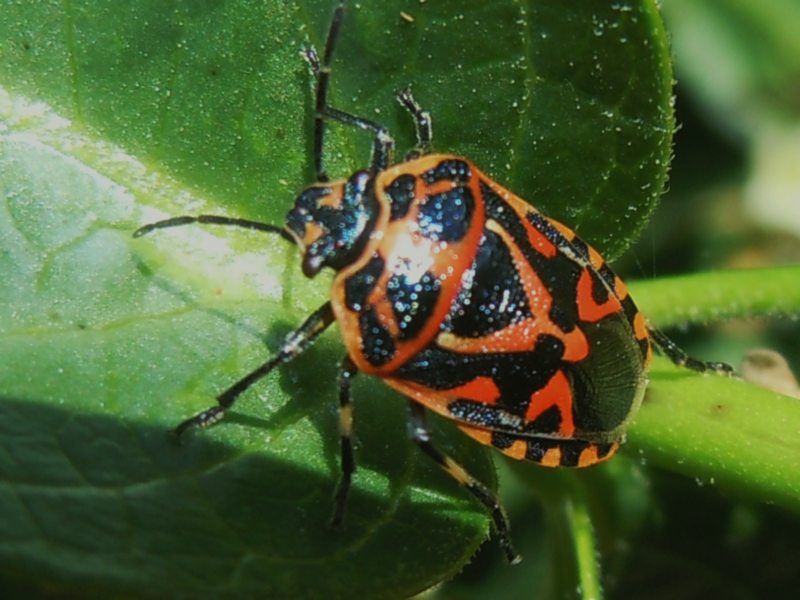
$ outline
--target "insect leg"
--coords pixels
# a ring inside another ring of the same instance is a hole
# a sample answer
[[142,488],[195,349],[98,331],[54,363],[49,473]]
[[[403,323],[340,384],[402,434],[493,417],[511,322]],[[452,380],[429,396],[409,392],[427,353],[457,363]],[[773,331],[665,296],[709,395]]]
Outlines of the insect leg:
[[352,115],[329,106],[327,99],[331,72],[331,64],[344,13],[344,4],[342,0],[335,10],[329,29],[322,61],[314,48],[310,47],[304,51],[304,55],[311,67],[317,81],[316,86],[314,143],[314,163],[317,180],[322,182],[328,181],[323,162],[323,148],[325,125],[325,120],[331,120],[370,131],[375,134],[370,168],[375,172],[382,170],[389,166],[394,145],[394,141],[386,127],[365,118]]
[[415,121],[415,125],[417,141],[416,147],[406,155],[406,161],[429,153],[431,149],[432,133],[432,119],[429,111],[423,109],[415,99],[409,87],[397,94],[397,99],[402,106],[412,115]]
[[188,429],[195,426],[203,428],[210,426],[222,419],[225,411],[234,403],[238,396],[259,380],[271,372],[274,368],[291,360],[308,348],[313,342],[334,320],[334,316],[330,302],[327,302],[309,316],[306,320],[298,329],[288,335],[276,355],[256,369],[251,372],[217,396],[217,404],[183,421],[174,429],[174,433],[179,436]]
[[460,465],[450,457],[438,450],[433,444],[426,423],[425,407],[412,401],[410,407],[409,431],[414,442],[431,458],[459,483],[467,488],[486,508],[490,513],[499,542],[510,564],[520,563],[521,557],[514,549],[509,534],[509,523],[504,511],[498,499],[487,487],[472,476]]
[[328,181],[323,162],[323,150],[325,125],[324,118],[322,113],[327,105],[327,96],[331,71],[330,66],[344,14],[344,2],[342,1],[335,9],[327,36],[322,64],[321,65],[316,50],[312,47],[306,49],[304,55],[312,68],[316,81],[315,121],[314,132],[314,165],[317,181],[323,182]]
[[242,228],[278,234],[288,241],[293,243],[294,241],[290,234],[282,227],[250,220],[216,215],[201,214],[196,216],[183,215],[159,221],[142,226],[133,233],[133,237],[138,238],[157,230],[197,223],[202,224],[209,224],[240,227]]
[[352,434],[353,428],[353,410],[350,391],[351,381],[358,373],[358,369],[349,356],[345,356],[341,364],[339,374],[339,402],[341,449],[341,476],[334,497],[334,509],[331,521],[331,527],[338,528],[342,522],[351,485],[352,476],[356,469],[353,452]]
[[648,327],[648,332],[655,346],[675,364],[699,372],[713,371],[719,374],[730,375],[734,373],[733,367],[723,362],[708,362],[697,359],[690,356],[659,330],[652,327]]

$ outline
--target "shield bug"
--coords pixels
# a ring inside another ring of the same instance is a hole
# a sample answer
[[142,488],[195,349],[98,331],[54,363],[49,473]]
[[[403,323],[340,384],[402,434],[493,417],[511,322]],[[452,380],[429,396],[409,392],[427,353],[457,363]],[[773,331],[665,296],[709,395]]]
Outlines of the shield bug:
[[[352,439],[351,381],[359,372],[376,376],[409,398],[412,441],[486,506],[505,554],[511,563],[520,560],[510,541],[508,521],[496,496],[461,465],[436,447],[425,421],[428,410],[452,420],[467,435],[512,457],[551,467],[586,467],[609,459],[617,450],[628,423],[639,407],[646,387],[646,372],[654,347],[679,364],[697,371],[731,372],[729,365],[694,360],[646,322],[624,284],[599,253],[566,226],[546,216],[495,181],[464,157],[431,152],[432,119],[407,88],[396,97],[414,121],[418,144],[399,162],[393,163],[394,140],[380,123],[333,108],[327,101],[333,55],[344,14],[344,2],[334,12],[322,58],[312,47],[304,52],[316,80],[316,94],[313,159],[317,180],[299,193],[283,227],[214,215],[181,216],[146,225],[134,232],[136,237],[164,228],[195,223],[245,227],[279,235],[300,247],[303,273],[312,278],[325,267],[336,271],[329,299],[286,338],[276,355],[221,393],[215,405],[177,425],[177,435],[194,426],[206,427],[219,421],[243,391],[277,367],[300,355],[331,323],[338,323],[347,350],[338,373],[342,472],[334,500],[333,525],[341,524],[355,466]],[[370,165],[343,179],[330,181],[323,166],[325,129],[328,121],[359,128],[373,135]]]

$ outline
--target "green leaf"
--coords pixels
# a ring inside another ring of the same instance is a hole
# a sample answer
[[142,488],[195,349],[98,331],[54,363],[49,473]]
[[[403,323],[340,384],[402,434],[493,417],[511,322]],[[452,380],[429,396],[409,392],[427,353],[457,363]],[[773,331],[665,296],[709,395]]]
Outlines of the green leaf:
[[[340,108],[383,121],[398,137],[400,153],[412,144],[412,123],[393,98],[396,91],[409,84],[434,116],[435,149],[469,156],[484,170],[555,218],[564,220],[610,257],[618,255],[644,226],[662,191],[667,171],[673,127],[669,49],[655,2],[647,0],[613,3],[597,0],[568,7],[558,1],[513,3],[507,1],[476,5],[451,0],[423,5],[393,1],[348,10],[335,63],[332,99]],[[12,4],[5,7],[0,32],[9,43],[0,48],[0,83],[12,92],[50,103],[59,114],[91,128],[104,139],[178,177],[180,181],[244,215],[280,223],[291,198],[310,178],[311,81],[298,50],[310,42],[322,46],[331,8],[327,2],[305,2],[293,8],[250,0],[182,3],[156,1],[128,4],[95,0]],[[330,173],[344,176],[367,162],[370,140],[365,133],[331,125]]]
[[[131,240],[137,196],[154,201],[176,189],[175,183],[109,147],[80,135],[46,112],[3,98],[15,111],[5,119],[21,128],[4,137],[0,165],[3,297],[0,303],[1,424],[0,497],[5,520],[0,552],[0,571],[7,578],[22,578],[73,595],[80,585],[81,595],[132,594],[162,597],[173,592],[258,595],[367,594],[379,582],[392,596],[408,595],[452,575],[484,539],[489,521],[483,511],[406,441],[402,403],[374,381],[356,384],[360,468],[344,532],[334,533],[326,528],[339,471],[335,368],[344,350],[330,337],[244,398],[227,424],[189,437],[182,446],[171,443],[167,431],[183,418],[211,403],[216,393],[265,359],[322,293],[310,284],[283,285],[278,274],[298,261],[291,251],[273,242],[255,253],[256,236],[247,236],[236,246],[203,231],[189,229],[145,243]],[[493,470],[485,453],[459,436],[451,446],[452,427],[441,443],[485,481],[493,483]],[[154,260],[147,262],[135,253],[134,244]],[[93,166],[74,157],[97,155]],[[91,167],[114,173],[116,182]]]
[[[489,528],[485,511],[405,440],[404,402],[375,381],[358,381],[355,386],[359,469],[343,533],[325,529],[339,469],[335,379],[342,346],[328,333],[313,350],[248,392],[224,424],[175,444],[165,433],[275,351],[284,336],[325,299],[328,280],[308,282],[299,277],[298,256],[278,240],[240,232],[185,228],[134,241],[129,234],[141,223],[189,212],[225,213],[279,223],[293,196],[310,178],[311,80],[298,52],[304,44],[323,42],[331,7],[314,1],[292,8],[264,2],[7,2],[0,19],[0,152],[0,480],[0,511],[5,515],[0,542],[0,574],[11,585],[65,595],[398,596],[408,595],[451,577],[471,556]],[[654,3],[494,3],[484,6],[450,3],[392,3],[349,9],[336,62],[332,98],[341,108],[384,120],[405,148],[413,143],[411,125],[391,96],[408,82],[435,115],[436,149],[466,154],[495,178],[572,225],[613,255],[621,251],[645,222],[664,184],[672,127],[668,51]],[[329,170],[343,175],[366,162],[370,140],[361,133],[330,126]],[[438,443],[489,485],[495,480],[488,454],[445,424],[436,427]]]

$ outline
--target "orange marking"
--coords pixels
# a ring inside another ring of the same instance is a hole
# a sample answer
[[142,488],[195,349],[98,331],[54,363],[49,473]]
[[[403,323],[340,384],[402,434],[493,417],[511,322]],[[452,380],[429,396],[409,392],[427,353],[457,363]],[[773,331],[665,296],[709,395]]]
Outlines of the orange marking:
[[[422,197],[425,197],[425,195],[432,196],[450,191],[457,187],[466,186],[471,188],[468,182],[465,182],[458,184],[454,181],[445,179],[425,185]],[[475,196],[476,200],[480,198],[480,196]]]
[[634,324],[633,322],[635,336],[637,340],[647,339],[649,335],[647,329],[646,321],[642,313],[638,312],[634,318]]
[[557,447],[553,447],[546,451],[546,452],[542,458],[539,462],[542,466],[551,467],[557,467],[561,466],[561,449]]
[[492,378],[480,376],[461,386],[447,390],[448,394],[454,397],[470,399],[486,404],[495,404],[501,395],[500,391]]
[[588,248],[590,261],[593,267],[598,270],[605,264],[605,261],[601,255],[592,247],[587,244]]
[[447,418],[458,422],[458,420],[454,419],[447,407],[450,402],[455,399],[448,394],[447,390],[442,391],[432,390],[422,385],[404,380],[395,379],[390,377],[384,377],[383,382],[411,399],[437,413]]
[[597,304],[592,296],[593,282],[589,269],[585,269],[581,274],[577,288],[577,298],[579,319],[586,322],[595,322],[609,315],[619,312],[621,308],[619,301],[613,294],[609,294],[608,300],[602,304]]
[[577,327],[570,334],[565,334],[551,323],[533,319],[528,319],[519,323],[513,324],[491,334],[476,338],[468,338],[460,337],[448,332],[439,334],[436,339],[437,344],[443,348],[455,352],[467,354],[525,352],[534,350],[540,333],[548,333],[562,340],[565,346],[564,360],[572,362],[580,361],[588,355],[589,347],[585,334]]
[[569,241],[573,240],[576,236],[573,230],[572,230],[565,225],[555,220],[548,218],[548,221]]
[[597,446],[591,445],[583,450],[580,455],[577,463],[577,467],[580,468],[587,467],[596,463],[599,462]]
[[523,219],[528,237],[528,239],[533,249],[548,258],[554,257],[557,253],[556,246],[537,229],[532,225]]
[[572,412],[572,390],[568,380],[563,371],[558,371],[551,378],[545,386],[532,394],[525,418],[527,422],[531,422],[554,405],[559,409],[561,416],[561,422],[558,433],[565,437],[571,437],[574,433],[575,429]]
[[534,349],[539,329],[535,320],[528,319],[519,323],[513,324],[485,336],[474,338],[463,338],[447,332],[438,335],[436,341],[442,348],[461,353],[474,354],[497,352],[525,352]]
[[565,349],[563,359],[572,362],[579,362],[588,356],[589,352],[589,345],[586,337],[582,330],[576,327],[573,331],[565,335],[562,332],[559,337],[564,341]]
[[557,254],[557,248],[548,238],[527,221],[526,215],[531,212],[540,214],[532,205],[508,191],[484,176],[481,180],[488,186],[512,207],[525,227],[531,246],[538,252],[546,257],[551,258]]
[[[332,185],[333,189],[332,192],[319,198],[318,202],[319,206],[324,206],[336,208],[341,207],[344,194],[344,183],[338,183],[338,182]],[[320,186],[321,187],[331,187],[330,185]]]
[[316,241],[324,234],[323,228],[315,221],[305,223],[304,235],[302,240],[303,250],[304,251]]
[[588,340],[582,331],[577,327],[567,335],[548,318],[553,301],[551,296],[535,272],[509,234],[489,219],[486,227],[499,235],[508,248],[520,277],[521,282],[525,290],[534,319],[525,321],[479,339],[486,345],[488,338],[504,336],[501,342],[509,348],[525,345],[527,350],[532,349],[538,336],[542,334],[549,334],[562,340],[565,345],[564,360],[576,362],[586,357],[589,352]]
[[517,440],[509,447],[500,451],[507,456],[508,456],[517,460],[523,460],[526,458],[527,446],[527,442],[523,440]]
[[623,280],[619,277],[615,276],[614,288],[617,296],[620,300],[624,300],[629,294],[629,290]]
[[583,468],[606,461],[612,457],[617,451],[619,447],[619,442],[614,442],[609,452],[604,456],[602,458],[598,457],[598,449],[596,445],[592,444],[582,451],[579,457],[577,465],[578,468]]
[[[368,304],[372,306],[378,321],[389,333],[392,338],[396,340],[400,330],[390,303],[383,293],[373,298],[374,292],[368,300]],[[385,291],[385,281],[380,289],[381,293]]]
[[478,442],[484,445],[491,445],[491,439],[492,433],[488,430],[465,425],[459,425],[459,428],[466,434]]

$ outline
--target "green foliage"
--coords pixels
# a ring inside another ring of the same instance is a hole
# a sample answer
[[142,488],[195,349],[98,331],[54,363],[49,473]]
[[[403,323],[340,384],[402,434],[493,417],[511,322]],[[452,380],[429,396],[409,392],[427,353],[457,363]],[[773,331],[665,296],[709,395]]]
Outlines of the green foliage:
[[[289,331],[326,298],[328,280],[305,281],[295,251],[276,239],[235,231],[190,226],[134,241],[130,233],[144,222],[185,213],[223,213],[280,224],[295,192],[309,181],[313,83],[298,51],[309,42],[322,46],[331,8],[327,2],[280,3],[74,0],[70,2],[5,2],[0,13],[0,374],[0,572],[8,589],[88,596],[403,597],[450,578],[465,565],[485,537],[489,522],[482,509],[405,440],[404,401],[376,381],[358,380],[355,387],[359,469],[343,532],[326,528],[338,469],[335,368],[344,350],[334,334],[246,394],[224,424],[176,443],[166,431],[210,402],[216,393],[265,360]],[[337,56],[332,95],[337,107],[387,123],[403,149],[413,144],[413,128],[392,95],[408,83],[434,116],[436,149],[466,155],[500,182],[574,228],[609,256],[621,254],[646,224],[664,187],[673,131],[669,51],[660,17],[652,0],[620,2],[397,2],[349,8]],[[785,400],[733,381],[684,373],[657,362],[651,393],[631,434],[631,447],[664,468],[718,482],[728,489],[797,510],[795,411]],[[620,572],[612,550],[639,529],[650,501],[640,466],[622,457],[587,474],[549,472],[518,464],[545,512],[531,511],[528,488],[510,490],[511,515],[526,513],[514,531],[529,559],[515,572],[537,577],[519,588],[558,595],[578,587],[585,598],[601,593],[596,549]],[[707,276],[639,285],[635,296],[657,324],[799,310],[795,270]],[[342,176],[365,164],[371,140],[361,132],[330,126],[329,172]],[[436,423],[438,442],[487,484],[496,481],[489,454],[445,423]],[[726,406],[719,444],[703,437],[705,412]],[[786,430],[770,442],[769,425],[782,414]],[[747,462],[753,444],[765,444],[765,454]],[[524,536],[527,521],[546,531]],[[666,422],[676,406],[683,420]]]

